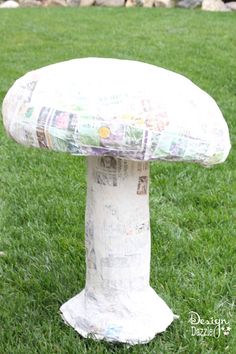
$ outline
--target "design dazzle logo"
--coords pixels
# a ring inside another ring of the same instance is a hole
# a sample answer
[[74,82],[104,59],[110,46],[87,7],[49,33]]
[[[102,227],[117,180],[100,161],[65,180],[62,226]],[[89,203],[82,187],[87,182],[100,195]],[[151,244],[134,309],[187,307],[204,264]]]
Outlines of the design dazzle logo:
[[228,320],[217,318],[210,317],[212,318],[208,319],[205,319],[201,318],[199,314],[196,312],[192,311],[189,313],[190,317],[189,321],[191,325],[191,332],[192,336],[212,337],[219,338],[221,334],[222,335],[227,336],[229,335],[231,328]]

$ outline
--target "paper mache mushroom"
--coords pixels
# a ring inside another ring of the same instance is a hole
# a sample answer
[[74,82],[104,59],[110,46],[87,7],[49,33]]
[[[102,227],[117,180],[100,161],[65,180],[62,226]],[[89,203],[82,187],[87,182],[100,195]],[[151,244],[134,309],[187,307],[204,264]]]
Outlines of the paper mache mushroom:
[[164,332],[176,316],[166,304],[149,285],[150,267],[149,176],[149,161],[186,161],[208,166],[224,162],[230,150],[229,134],[227,125],[216,103],[209,95],[183,76],[159,67],[137,61],[99,58],[82,58],[54,64],[28,73],[16,81],[7,94],[3,103],[3,116],[5,128],[10,136],[20,144],[68,153],[79,156],[87,156],[87,195],[85,219],[86,243],[86,282],[85,289],[61,306],[60,310],[65,321],[83,336],[132,344],[149,342],[157,333]]

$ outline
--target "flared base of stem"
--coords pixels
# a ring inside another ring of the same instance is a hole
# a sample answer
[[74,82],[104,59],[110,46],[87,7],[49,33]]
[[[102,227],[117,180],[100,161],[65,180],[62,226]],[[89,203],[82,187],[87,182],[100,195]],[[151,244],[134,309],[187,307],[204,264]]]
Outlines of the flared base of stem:
[[60,310],[63,318],[66,323],[70,325],[85,338],[90,337],[93,339],[127,343],[132,345],[146,343],[155,337],[155,335],[164,331],[172,322],[176,317],[167,305],[156,293],[150,286],[144,290],[127,293],[122,293],[116,296],[115,303],[113,298],[110,303],[103,295],[97,296],[96,298],[92,297],[84,290],[61,306]]

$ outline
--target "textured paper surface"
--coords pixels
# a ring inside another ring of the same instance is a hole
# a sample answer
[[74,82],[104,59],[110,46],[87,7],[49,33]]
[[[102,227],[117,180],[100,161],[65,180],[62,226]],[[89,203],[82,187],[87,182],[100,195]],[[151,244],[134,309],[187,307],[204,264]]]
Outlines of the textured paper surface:
[[149,342],[157,333],[164,332],[174,319],[174,314],[164,301],[156,293],[149,285],[151,245],[149,214],[149,163],[142,161],[131,161],[108,156],[104,157],[88,157],[88,176],[86,214],[85,222],[86,226],[86,280],[85,289],[61,306],[61,310],[64,320],[83,336],[110,341],[117,341],[132,344]]
[[3,106],[3,114],[5,127],[11,136],[18,142],[26,145],[66,152],[77,155],[95,156],[100,155],[110,155],[133,160],[160,160],[191,161],[206,165],[210,165],[222,162],[226,159],[230,148],[228,129],[223,117],[216,103],[210,96],[184,77],[170,71],[151,65],[139,62],[114,59],[92,58],[84,58],[64,62],[52,65],[30,72],[15,82],[4,99]]

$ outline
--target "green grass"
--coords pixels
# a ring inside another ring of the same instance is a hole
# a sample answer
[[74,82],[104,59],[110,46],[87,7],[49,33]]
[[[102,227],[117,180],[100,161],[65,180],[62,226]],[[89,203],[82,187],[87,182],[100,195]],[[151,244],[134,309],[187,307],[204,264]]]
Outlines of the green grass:
[[[224,164],[207,170],[197,165],[157,163],[151,165],[151,193],[150,198],[152,237],[152,253],[151,284],[180,317],[166,332],[158,336],[147,345],[130,347],[86,340],[64,325],[59,314],[59,306],[83,288],[85,279],[84,219],[86,184],[84,159],[20,146],[7,138],[0,122],[0,250],[6,254],[0,258],[0,354],[10,354],[135,353],[234,354],[236,346],[234,307],[236,248],[235,236],[236,196],[236,161],[234,149]],[[1,10],[0,15],[0,102],[13,81],[28,71],[48,64],[77,57],[94,56],[136,59],[155,64],[186,75],[216,99],[229,125],[232,144],[236,144],[236,69],[235,65],[236,51],[236,13],[209,13],[171,9],[107,9],[99,8],[79,9],[60,8],[56,9],[31,9]],[[192,336],[189,320],[189,311],[197,311],[204,319],[219,318],[229,320],[232,329],[228,337],[222,335],[218,338]]]

